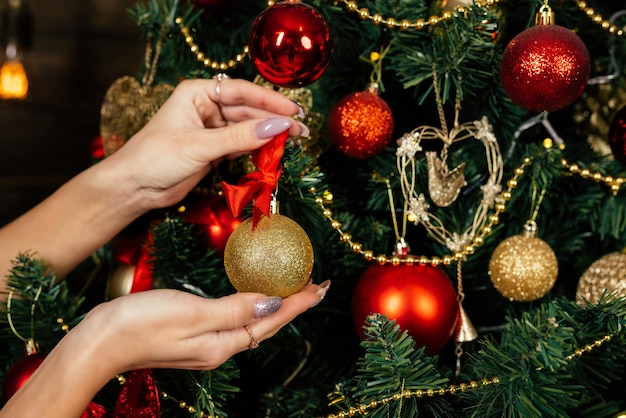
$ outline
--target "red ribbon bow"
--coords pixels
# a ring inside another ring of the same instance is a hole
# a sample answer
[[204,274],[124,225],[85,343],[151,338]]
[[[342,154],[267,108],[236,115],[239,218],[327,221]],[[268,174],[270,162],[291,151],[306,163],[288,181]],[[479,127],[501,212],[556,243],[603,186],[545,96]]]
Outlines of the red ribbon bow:
[[81,418],[155,418],[160,416],[160,409],[159,394],[152,373],[151,369],[144,369],[131,372],[128,376],[121,390],[114,408],[110,414],[104,406],[91,402],[81,416]]
[[234,217],[238,216],[246,205],[254,199],[253,206],[252,228],[254,229],[262,214],[266,216],[270,216],[270,206],[272,195],[282,171],[281,160],[288,135],[288,130],[277,135],[269,142],[259,149],[255,150],[252,154],[252,162],[259,170],[245,175],[239,180],[238,185],[232,185],[222,182],[222,186],[226,200]]

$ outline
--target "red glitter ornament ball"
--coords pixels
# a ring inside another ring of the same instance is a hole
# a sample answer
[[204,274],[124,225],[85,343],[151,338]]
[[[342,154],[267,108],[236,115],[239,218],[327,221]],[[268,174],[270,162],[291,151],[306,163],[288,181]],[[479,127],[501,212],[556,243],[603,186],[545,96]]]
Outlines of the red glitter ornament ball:
[[255,20],[252,26],[249,41],[249,54],[259,74],[268,81],[277,86],[290,88],[299,87],[313,83],[322,75],[330,63],[333,47],[329,25],[322,15],[313,7],[298,1],[293,0],[277,3],[263,11]]
[[612,152],[616,160],[626,166],[626,106],[624,106],[616,113],[611,123],[609,130],[609,141]]
[[363,159],[371,157],[383,151],[392,138],[394,127],[393,115],[388,104],[375,93],[368,91],[362,91],[349,94],[338,101],[328,114],[328,127],[330,140],[340,151],[352,158]]
[[7,372],[2,385],[3,387],[2,393],[4,402],[8,401],[27,381],[44,360],[46,356],[42,353],[35,352],[37,353],[30,354],[18,360]]
[[563,108],[574,102],[581,94],[587,84],[590,73],[590,59],[588,51],[582,40],[569,29],[555,25],[538,25],[525,30],[512,39],[503,52],[500,68],[500,80],[506,93],[514,103],[525,109],[536,112],[555,111]]
[[352,304],[353,320],[358,333],[363,337],[363,327],[366,317],[373,313],[383,314],[392,319],[413,338],[418,346],[425,346],[427,354],[434,354],[444,347],[454,333],[459,315],[459,306],[456,293],[450,280],[441,269],[428,265],[407,265],[375,264],[368,268],[359,279],[353,295]]

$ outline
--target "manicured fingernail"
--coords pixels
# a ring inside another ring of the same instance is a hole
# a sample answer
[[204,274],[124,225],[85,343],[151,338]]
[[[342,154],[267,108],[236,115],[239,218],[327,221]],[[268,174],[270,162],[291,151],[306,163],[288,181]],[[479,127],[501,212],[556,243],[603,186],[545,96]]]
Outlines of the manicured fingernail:
[[269,298],[262,299],[256,302],[254,307],[255,309],[255,318],[262,318],[270,315],[278,311],[282,304],[282,299],[279,297],[267,297]]
[[330,286],[331,282],[330,280],[326,280],[318,286],[321,287],[315,293],[319,296],[319,300],[312,305],[311,307],[315,307],[316,306],[323,300]]
[[305,124],[301,122],[296,122],[301,126],[302,130],[300,134],[301,137],[306,137],[307,139],[310,135],[310,131],[308,127]]
[[285,117],[277,117],[258,122],[255,127],[255,133],[259,139],[266,139],[277,135],[287,130],[291,127],[292,123],[292,119]]
[[300,104],[294,100],[291,101],[296,104],[298,107],[298,113],[295,115],[302,119],[306,118],[305,117],[305,113],[304,110]]

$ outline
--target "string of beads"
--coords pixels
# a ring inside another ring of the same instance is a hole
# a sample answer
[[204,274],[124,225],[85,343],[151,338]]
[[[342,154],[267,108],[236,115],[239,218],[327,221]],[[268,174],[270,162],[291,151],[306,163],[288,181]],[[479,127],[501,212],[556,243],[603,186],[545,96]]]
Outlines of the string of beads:
[[[403,19],[399,21],[393,17],[389,17],[385,18],[378,14],[373,14],[365,7],[360,8],[355,0],[338,0],[345,6],[348,11],[357,13],[362,20],[369,20],[376,25],[383,25],[389,28],[399,28],[403,30],[414,29],[421,30],[430,26],[434,26],[453,17],[453,13],[464,15],[467,11],[465,6],[461,5],[456,6],[453,11],[448,10],[444,10],[440,16],[431,16],[427,19],[418,18],[413,21],[407,19]],[[477,1],[476,3],[485,7],[489,7],[499,2],[499,0],[486,0],[484,1]]]
[[598,183],[602,183],[609,187],[613,195],[617,195],[626,179],[619,177],[614,177],[610,175],[606,176],[599,172],[592,172],[586,168],[582,168],[577,164],[570,164],[564,158],[561,162],[563,168],[569,173],[578,175],[584,179],[590,179]]
[[174,22],[179,26],[180,30],[191,53],[195,56],[197,61],[201,63],[205,68],[220,71],[225,71],[233,68],[242,63],[248,55],[249,49],[247,45],[243,47],[241,53],[237,54],[234,59],[231,59],[227,61],[217,61],[210,58],[202,51],[201,51],[199,46],[195,41],[192,35],[189,27],[185,25],[182,17],[177,17]]
[[611,34],[617,36],[624,36],[625,32],[616,25],[612,24],[598,13],[583,0],[575,0],[576,4],[578,5],[579,9],[583,11],[592,21],[600,26]]
[[[488,386],[501,383],[501,379],[494,376],[491,380],[483,379],[479,382],[475,381],[471,381],[468,383],[461,383],[458,385],[451,385],[446,388],[444,387],[438,389],[418,390],[405,390],[385,397],[378,400],[373,400],[366,404],[363,404],[356,407],[352,407],[345,411],[327,415],[326,418],[339,418],[352,417],[363,414],[370,410],[389,403],[399,401],[404,398],[410,398],[414,397],[420,399],[427,397],[441,396],[450,394],[454,395],[459,392],[466,392],[470,390],[482,389]],[[600,347],[604,344],[610,342],[615,334],[608,334],[590,344],[585,345],[583,348],[576,348],[573,353],[567,356],[566,359],[569,363],[576,358],[582,357],[585,353],[589,353],[595,349]]]
[[[336,230],[340,237],[340,240],[348,245],[354,253],[362,255],[368,261],[374,260],[379,264],[387,264],[398,265],[402,264],[411,265],[416,264],[437,266],[442,265],[447,266],[456,261],[464,260],[466,256],[474,253],[476,248],[484,244],[485,238],[491,234],[494,226],[499,222],[501,213],[505,212],[507,202],[511,199],[513,190],[517,187],[519,178],[524,174],[525,168],[531,164],[531,159],[526,157],[520,166],[514,169],[514,175],[507,182],[507,189],[501,192],[494,207],[494,211],[489,217],[487,222],[473,239],[471,244],[466,245],[462,251],[440,257],[436,256],[430,257],[423,255],[417,256],[411,255],[403,256],[395,255],[389,256],[382,254],[375,256],[373,250],[364,250],[362,244],[352,240],[352,235],[342,230],[340,221],[334,218],[332,210],[326,206],[332,203],[333,196],[331,192],[325,190],[321,196],[315,196],[315,200],[322,210],[323,215],[330,223],[332,229]],[[315,187],[308,190],[313,194],[317,193]]]

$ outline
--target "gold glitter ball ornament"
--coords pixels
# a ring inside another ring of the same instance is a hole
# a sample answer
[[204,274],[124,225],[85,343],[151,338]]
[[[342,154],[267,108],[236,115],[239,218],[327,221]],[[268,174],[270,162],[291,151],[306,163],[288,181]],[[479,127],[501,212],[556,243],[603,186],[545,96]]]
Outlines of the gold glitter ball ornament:
[[293,220],[277,213],[268,217],[262,216],[256,226],[252,230],[252,219],[247,219],[233,231],[226,244],[224,255],[224,263],[227,276],[234,287],[241,292],[256,292],[271,296],[286,297],[301,290],[309,281],[313,265],[314,257],[312,245],[306,232]]
[[610,293],[615,291],[617,295],[626,296],[626,254],[619,252],[613,252],[604,256],[592,263],[582,275],[579,281],[576,294],[576,300],[579,305],[584,306],[590,303],[594,303],[598,302],[603,293]]
[[558,263],[554,253],[548,244],[531,233],[525,232],[524,234],[516,235],[508,238],[499,244],[493,252],[489,265],[489,276],[496,289],[505,297],[512,301],[525,302],[532,301],[542,297],[554,286],[558,272]]

